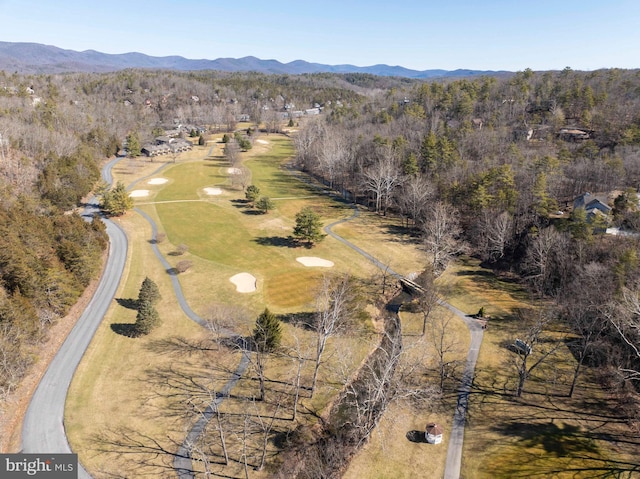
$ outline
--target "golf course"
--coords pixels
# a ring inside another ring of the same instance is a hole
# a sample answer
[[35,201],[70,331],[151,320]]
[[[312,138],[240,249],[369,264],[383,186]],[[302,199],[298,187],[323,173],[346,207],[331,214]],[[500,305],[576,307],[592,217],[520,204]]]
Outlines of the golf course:
[[[296,214],[305,207],[313,208],[325,226],[350,217],[332,230],[397,273],[409,277],[420,272],[428,260],[415,237],[401,227],[401,219],[363,211],[353,219],[354,206],[287,166],[294,156],[292,140],[285,135],[263,135],[241,158],[242,171],[228,163],[218,137],[183,154],[173,163],[124,158],[113,170],[114,179],[127,185],[136,208],[117,220],[129,239],[128,262],[116,298],[76,372],[67,400],[65,424],[71,447],[94,478],[131,477],[177,477],[173,459],[196,421],[207,416],[205,431],[189,447],[195,477],[271,477],[289,443],[310,438],[325,419],[333,402],[381,338],[383,308],[374,300],[395,283],[386,270],[329,235],[311,247],[292,238]],[[447,302],[469,315],[483,308],[491,321],[479,354],[467,418],[461,475],[468,478],[527,477],[539,472],[545,477],[587,477],[632,461],[634,443],[627,440],[627,428],[616,412],[608,409],[606,396],[589,370],[581,376],[574,398],[565,397],[575,360],[566,344],[557,349],[553,359],[530,374],[525,397],[514,398],[513,356],[506,346],[514,339],[517,312],[532,306],[531,300],[516,283],[483,268],[477,260],[463,256],[437,280]],[[417,471],[430,471],[434,477],[443,477],[448,438],[469,338],[466,325],[440,304],[432,312],[430,325],[442,332],[439,345],[432,332],[422,336],[423,316],[409,308],[400,310],[406,364],[418,368],[422,383],[441,383],[443,393],[418,409],[403,402],[393,402],[372,435],[344,472],[346,478],[414,478]],[[304,322],[316,310],[318,296],[325,277],[347,275],[361,297],[361,312],[348,329],[329,338],[313,395],[310,390],[317,336]],[[262,364],[251,363],[229,392],[220,395],[242,362],[243,352],[228,341],[228,331],[239,337],[251,336],[259,314],[267,308],[281,318],[282,348]],[[131,337],[122,332],[135,322],[138,291],[146,276],[156,282],[162,296],[156,307],[162,324],[146,337]],[[262,196],[270,198],[274,206],[265,214],[248,201],[236,177],[245,169]],[[436,422],[445,428],[445,441],[435,446],[422,441],[426,422]],[[204,327],[190,319],[179,306],[171,281],[176,278],[190,308],[209,326]],[[448,369],[442,377],[437,372],[439,360]],[[262,382],[267,383],[264,401],[259,396]],[[157,260],[155,246],[170,267]],[[567,331],[554,331],[560,339]]]

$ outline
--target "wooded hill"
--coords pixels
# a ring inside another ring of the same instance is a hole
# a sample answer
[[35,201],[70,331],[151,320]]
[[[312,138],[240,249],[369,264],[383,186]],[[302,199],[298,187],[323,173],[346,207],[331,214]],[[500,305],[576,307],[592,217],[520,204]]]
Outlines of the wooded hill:
[[[360,74],[269,75],[256,73],[122,71],[102,74],[24,75],[0,73],[0,177],[3,242],[0,264],[2,293],[0,346],[8,359],[0,367],[0,386],[5,392],[14,386],[28,359],[18,344],[29,344],[45,335],[46,325],[62,315],[96,271],[97,260],[105,241],[100,222],[84,223],[79,217],[63,215],[95,187],[101,162],[121,150],[125,138],[135,136],[142,144],[171,129],[234,131],[241,119],[273,132],[288,123],[296,128],[297,165],[346,195],[384,214],[398,214],[422,238],[436,275],[461,251],[478,256],[487,265],[519,277],[535,296],[555,299],[555,314],[574,328],[577,358],[602,366],[620,386],[640,371],[638,239],[633,235],[604,236],[606,226],[618,226],[632,234],[640,228],[636,189],[640,181],[640,71],[619,69],[579,72],[566,69],[560,72],[520,72],[509,78],[490,77],[429,82]],[[574,199],[587,192],[597,195],[612,209],[607,214],[573,208]],[[317,107],[320,115],[305,115],[305,110]],[[598,327],[597,342],[590,334]]]

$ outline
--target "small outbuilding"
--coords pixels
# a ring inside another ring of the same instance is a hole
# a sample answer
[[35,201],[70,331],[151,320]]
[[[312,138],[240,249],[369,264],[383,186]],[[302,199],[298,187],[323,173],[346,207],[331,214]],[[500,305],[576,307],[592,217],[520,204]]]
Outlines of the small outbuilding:
[[426,426],[425,436],[427,443],[432,444],[438,444],[442,442],[443,436],[443,428],[439,425],[435,423],[428,423]]

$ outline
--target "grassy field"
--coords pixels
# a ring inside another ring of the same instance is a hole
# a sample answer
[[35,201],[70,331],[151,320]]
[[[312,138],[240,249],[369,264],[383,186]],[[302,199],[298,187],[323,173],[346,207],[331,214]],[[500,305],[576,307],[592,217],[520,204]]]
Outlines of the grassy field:
[[[343,478],[348,479],[368,478],[375,479],[395,478],[400,479],[416,478],[416,474],[428,473],[432,477],[443,477],[447,448],[447,442],[437,445],[428,444],[423,441],[426,423],[435,422],[443,427],[445,431],[450,431],[453,416],[452,412],[455,404],[455,394],[447,393],[443,398],[436,398],[426,404],[415,405],[406,401],[394,401],[387,410],[370,440],[355,457]],[[424,370],[424,382],[438,383],[434,346],[429,336],[421,337],[422,318],[420,314],[401,311],[400,315],[403,329],[403,346],[406,352],[403,361],[405,367],[418,365]],[[448,310],[438,306],[432,314],[436,317],[451,320],[447,329],[447,336],[455,345],[446,356],[446,361],[457,361],[460,365],[465,358],[470,339],[470,335],[466,325]],[[447,380],[446,386],[449,391],[456,390],[457,378]]]
[[[315,290],[326,268],[307,268],[295,260],[299,256],[318,256],[335,262],[334,271],[348,271],[366,280],[377,271],[366,259],[329,237],[312,249],[294,246],[287,238],[291,233],[295,214],[303,205],[312,205],[327,223],[351,215],[351,208],[292,177],[281,166],[291,153],[290,140],[270,135],[269,144],[245,154],[244,163],[252,169],[253,181],[277,202],[276,210],[266,215],[258,214],[243,201],[245,195],[230,184],[228,166],[210,147],[196,148],[175,164],[169,163],[158,173],[161,163],[127,159],[114,170],[115,179],[134,185],[131,189],[149,189],[150,195],[136,199],[136,206],[151,216],[168,239],[158,245],[171,264],[188,258],[194,266],[178,277],[191,307],[204,318],[212,307],[234,305],[238,312],[231,327],[242,334],[250,334],[257,314],[266,306],[278,313],[296,313],[312,310]],[[133,212],[118,220],[127,232],[130,242],[128,269],[115,302],[92,343],[74,379],[68,401],[65,423],[73,449],[81,452],[81,461],[97,478],[117,476],[126,471],[171,477],[171,456],[197,416],[194,408],[203,406],[217,390],[221,389],[239,362],[240,354],[224,348],[211,347],[210,334],[186,318],[177,306],[168,275],[150,249],[151,228],[141,216]],[[281,418],[274,422],[276,437],[285,436],[298,424],[314,424],[345,381],[345,373],[361,362],[377,338],[366,325],[358,336],[331,338],[325,356],[327,361],[320,374],[318,391],[311,400],[303,390],[297,423],[289,421],[290,412],[274,405],[279,401],[291,403],[291,389],[274,387],[264,404],[246,401],[256,395],[256,375],[250,368],[221,409],[230,428],[246,410],[254,410],[251,428],[256,429],[255,418],[276,410]],[[136,312],[132,306],[145,275],[159,284],[163,298],[157,308],[164,324],[147,337],[133,339],[118,333],[124,325],[134,323]],[[291,357],[297,343],[303,357],[312,357],[313,339],[306,329],[283,323],[285,354],[268,362],[267,377],[291,382],[295,364]],[[228,278],[246,270],[258,278],[256,293],[239,294]],[[307,361],[301,372],[303,385],[310,382],[312,363]],[[236,462],[219,470],[223,474],[241,474],[240,465]],[[219,187],[223,194],[212,197],[201,194],[205,187]],[[181,256],[172,255],[183,242],[190,250]],[[149,184],[149,178],[163,177],[169,181],[161,185]],[[229,439],[229,447],[238,453],[238,436]],[[266,470],[251,477],[269,477]],[[250,462],[257,461],[253,450]]]
[[[124,159],[114,170],[115,179],[151,193],[135,200],[137,207],[152,217],[167,239],[158,246],[172,265],[187,258],[194,266],[178,277],[192,310],[205,317],[212,307],[233,305],[238,310],[232,327],[241,334],[250,334],[256,315],[267,306],[278,314],[312,311],[315,289],[326,269],[305,267],[295,260],[300,256],[316,256],[335,262],[334,271],[349,272],[363,279],[381,276],[382,272],[358,254],[329,237],[312,249],[295,246],[290,240],[295,214],[304,206],[313,206],[327,224],[352,215],[353,208],[290,176],[282,164],[292,153],[290,139],[272,135],[243,155],[243,164],[251,169],[253,183],[276,203],[276,209],[264,216],[245,203],[243,192],[233,186],[219,143],[193,148],[174,164]],[[74,379],[67,406],[65,424],[73,449],[81,453],[80,459],[96,478],[153,476],[172,477],[171,456],[204,405],[221,389],[240,360],[240,353],[212,346],[210,334],[186,318],[177,305],[169,276],[150,250],[151,228],[141,216],[132,212],[119,220],[130,238],[128,269],[113,306],[94,339]],[[505,347],[519,334],[515,310],[533,304],[522,288],[509,277],[498,277],[471,259],[461,258],[438,281],[448,302],[470,315],[482,308],[491,317],[480,353],[465,435],[462,470],[464,478],[559,477],[632,477],[631,468],[636,467],[637,441],[587,368],[572,399],[565,397],[575,360],[566,346],[560,347],[552,359],[534,371],[521,398],[514,398],[515,377],[512,353]],[[250,368],[221,408],[226,427],[236,430],[228,442],[236,460],[229,467],[211,463],[215,475],[243,477],[240,436],[245,424],[255,438],[247,455],[252,466],[259,462],[259,419],[276,414],[268,453],[273,456],[296,424],[313,425],[376,338],[367,327],[356,337],[332,337],[321,372],[319,390],[312,400],[302,395],[298,422],[290,421],[291,387],[296,369],[295,355],[313,356],[313,337],[305,329],[283,322],[285,352],[266,365],[271,387],[264,404],[249,400],[256,394],[256,375]],[[447,381],[444,397],[418,409],[405,403],[392,404],[368,443],[345,472],[345,478],[410,478],[428,471],[433,477],[442,477],[459,369]],[[419,272],[426,259],[414,237],[404,231],[398,220],[362,211],[359,218],[336,226],[333,230],[403,275]],[[147,337],[132,339],[117,333],[119,324],[134,323],[136,311],[130,307],[146,275],[159,284],[163,297],[158,309],[164,325]],[[434,367],[433,345],[420,339],[421,317],[402,311],[404,343],[409,351],[406,361],[418,361],[427,369]],[[453,317],[448,332],[457,341],[449,359],[463,361],[470,336],[463,323]],[[445,441],[435,446],[411,440],[432,420],[445,426]],[[249,272],[257,278],[256,293],[239,294],[228,278],[240,272]],[[302,370],[302,384],[308,384],[312,373],[309,362]],[[222,451],[215,445],[204,452],[220,459]],[[268,470],[250,472],[252,478],[270,477]],[[203,188],[220,187],[221,195],[207,195]],[[173,255],[181,243],[188,246],[187,254]],[[156,176],[169,180],[163,185],[148,184]],[[425,381],[435,381],[433,371],[425,375]],[[439,308],[434,315],[448,315],[448,311]],[[209,438],[218,434],[212,425]],[[548,333],[560,337],[562,329]]]
[[[468,313],[475,313],[482,305],[491,318],[481,348],[467,422],[463,455],[462,474],[465,478],[555,477],[559,478],[620,477],[633,477],[630,468],[637,456],[637,444],[630,440],[634,435],[604,390],[599,387],[594,372],[586,367],[573,398],[567,397],[575,360],[569,349],[563,342],[557,351],[532,372],[521,398],[515,398],[516,374],[514,367],[514,355],[506,346],[514,341],[522,327],[514,312],[517,308],[545,306],[533,302],[513,280],[499,277],[479,266],[478,261],[467,258],[455,265],[442,280],[447,284],[451,303]],[[559,324],[544,333],[546,338],[558,340],[566,336],[566,332]],[[531,363],[539,358],[534,350]]]

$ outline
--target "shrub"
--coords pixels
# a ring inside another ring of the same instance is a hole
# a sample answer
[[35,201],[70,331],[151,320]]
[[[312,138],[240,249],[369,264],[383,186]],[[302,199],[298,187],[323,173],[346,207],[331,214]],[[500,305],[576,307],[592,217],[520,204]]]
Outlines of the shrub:
[[176,269],[179,273],[183,273],[185,272],[192,267],[193,263],[192,261],[188,260],[180,260],[176,265]]

